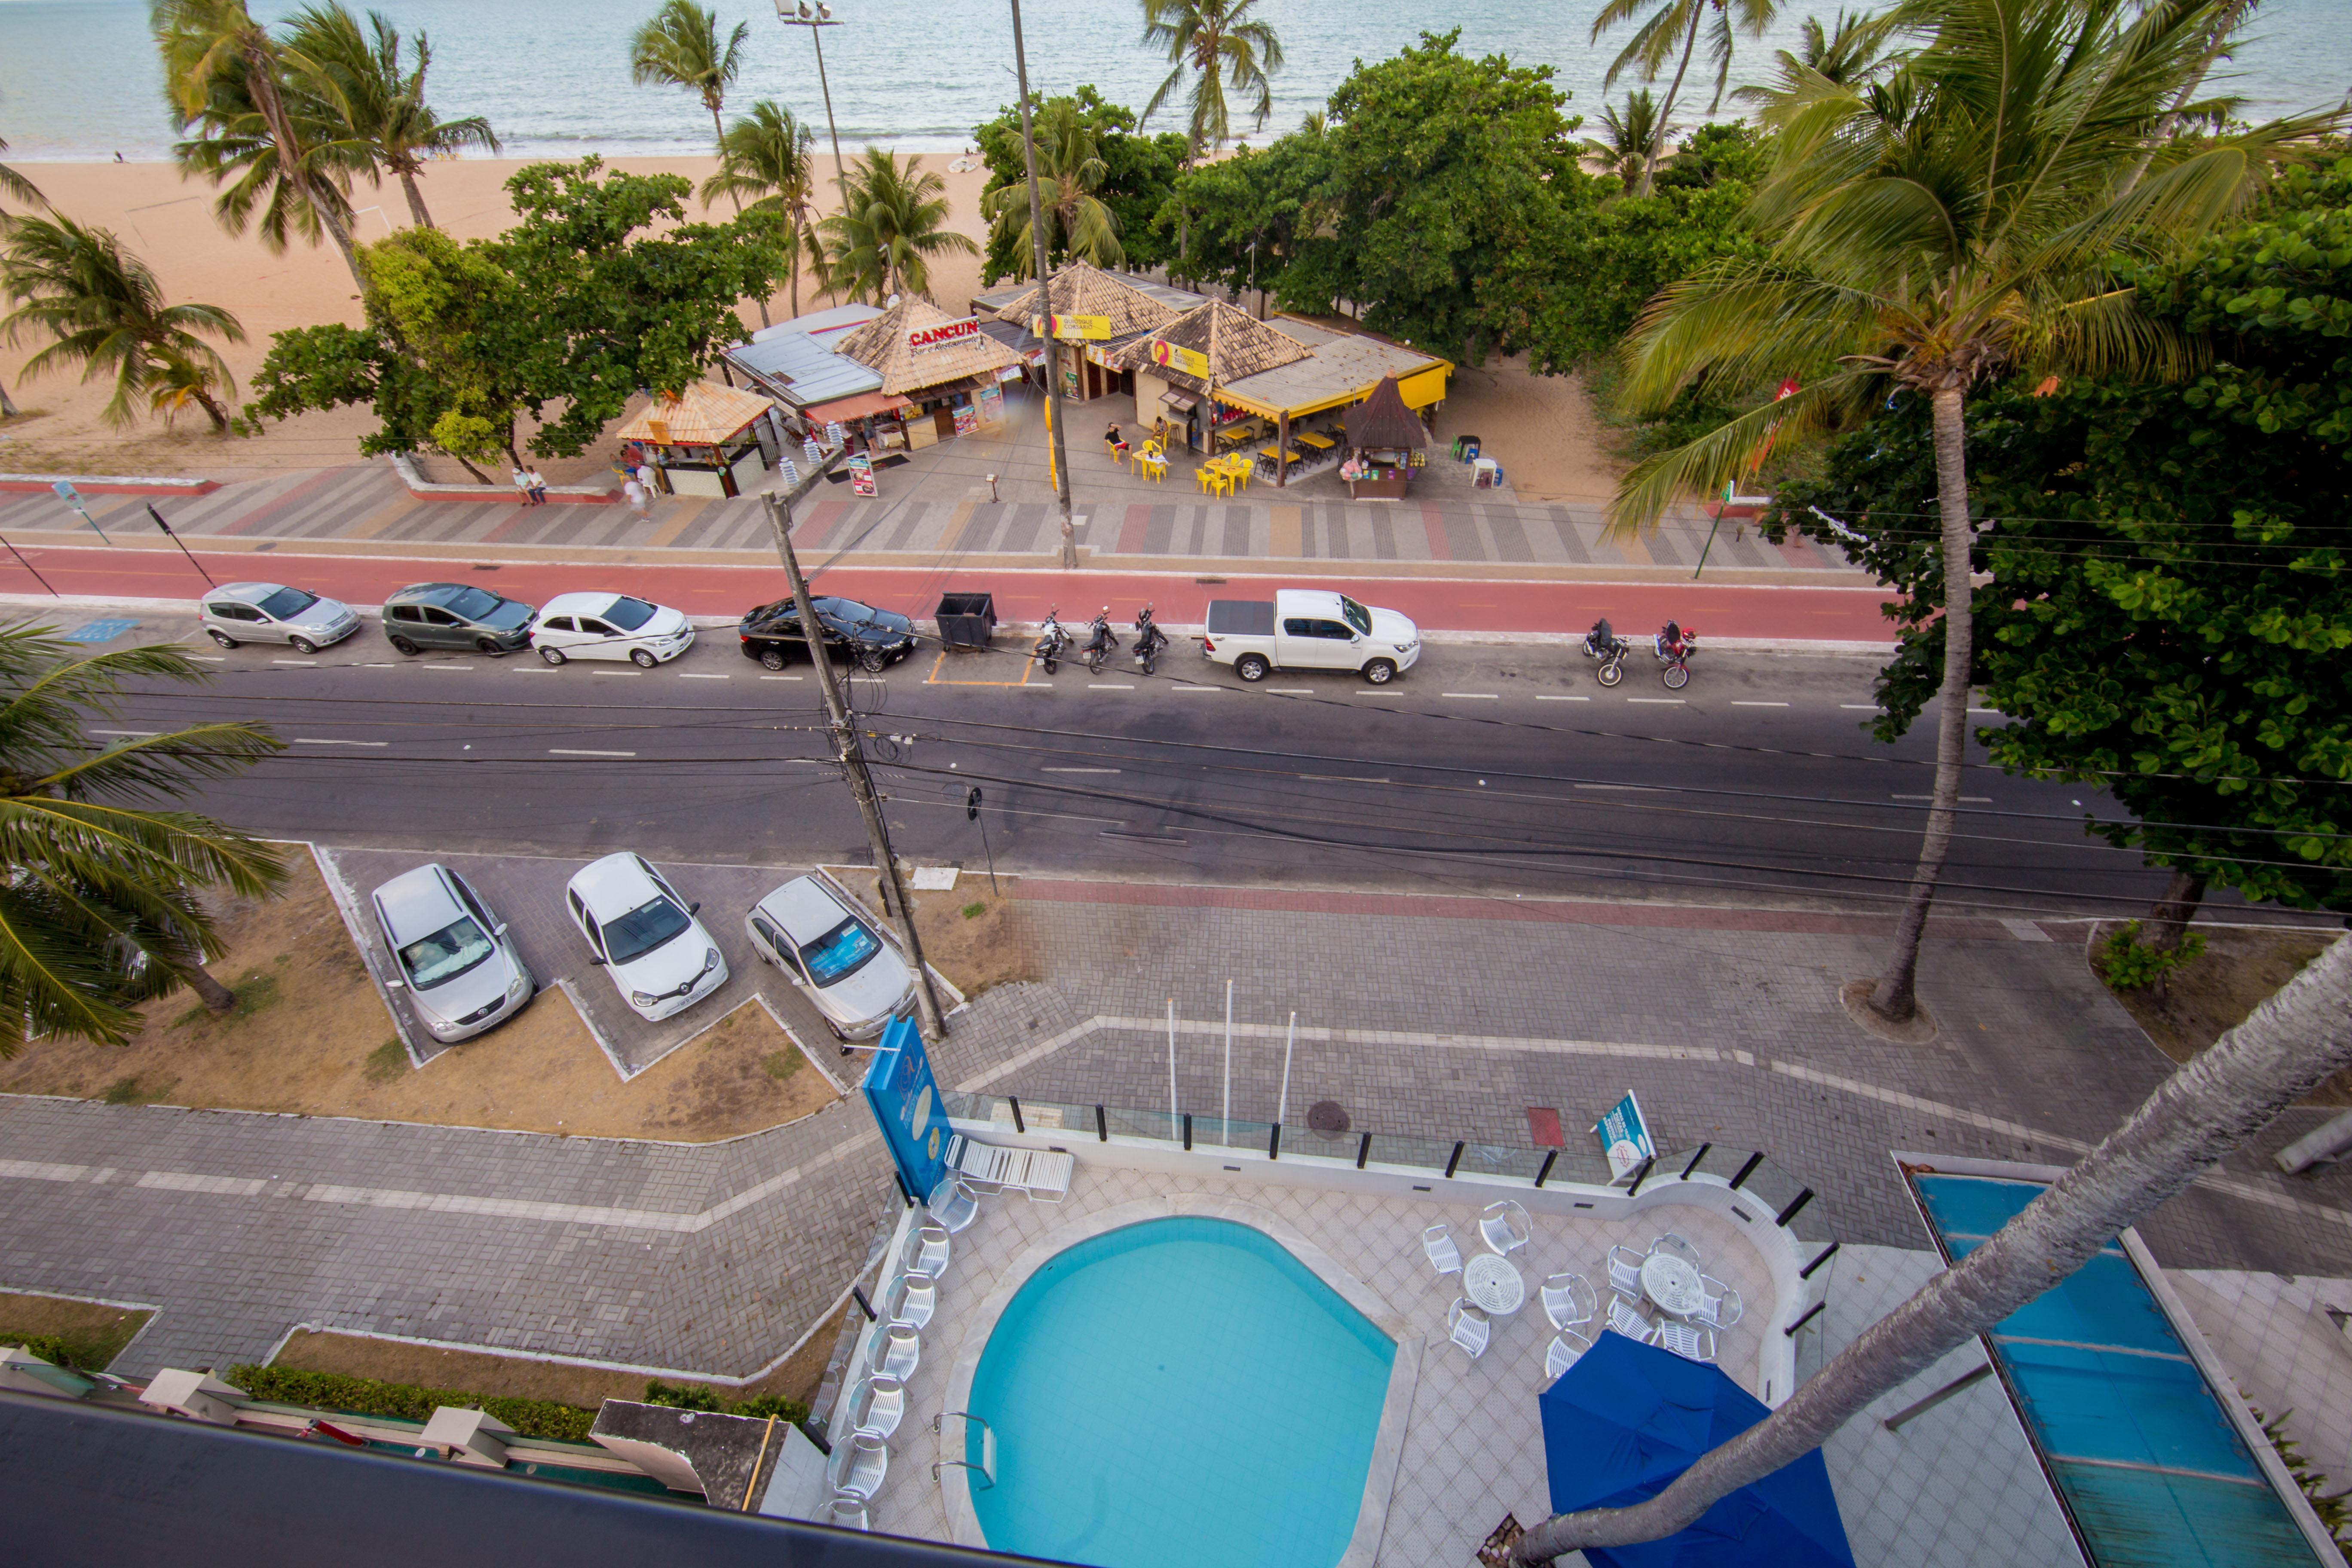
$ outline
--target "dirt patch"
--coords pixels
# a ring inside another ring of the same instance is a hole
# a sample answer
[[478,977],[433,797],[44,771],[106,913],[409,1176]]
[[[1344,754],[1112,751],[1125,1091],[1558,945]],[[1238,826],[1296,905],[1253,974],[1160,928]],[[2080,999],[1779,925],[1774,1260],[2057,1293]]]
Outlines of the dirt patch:
[[120,1308],[36,1293],[0,1292],[0,1344],[16,1344],[38,1338],[61,1342],[77,1365],[93,1371],[106,1368],[153,1315],[149,1310]]
[[838,1100],[837,1091],[756,1001],[743,1006],[635,1079],[623,1084],[563,991],[550,987],[509,1023],[413,1069],[313,860],[299,850],[284,898],[227,905],[221,922],[230,951],[212,970],[239,993],[237,1010],[216,1019],[183,994],[148,1005],[146,1029],[121,1048],[59,1039],[39,1043],[0,1068],[0,1090],[103,1100],[465,1125],[591,1136],[709,1142],[797,1120]]
[[[2160,1050],[2174,1062],[2186,1063],[2245,1018],[2336,940],[2322,934],[2242,929],[2199,928],[2207,940],[2204,952],[2171,975],[2162,997],[2150,991],[2110,990]],[[2314,1107],[2352,1108],[2352,1068],[2334,1076],[2298,1104]],[[2088,953],[2097,954],[2116,928],[2115,921],[2094,926]]]
[[[272,1362],[274,1365],[432,1387],[465,1389],[496,1396],[544,1400],[594,1410],[604,1398],[643,1399],[648,1379],[645,1374],[564,1363],[439,1348],[340,1333],[306,1331],[294,1333]],[[766,1394],[811,1404],[820,1384],[842,1320],[842,1312],[830,1316],[782,1365],[751,1384],[707,1384],[721,1401],[740,1404]],[[693,1379],[668,1378],[671,1386],[691,1385]]]
[[[917,925],[928,963],[971,999],[997,985],[1044,979],[1041,948],[1032,918],[1018,899],[1018,881],[1010,876],[997,879],[1007,896],[990,895],[988,878],[966,872],[952,890],[911,892]],[[879,920],[883,914],[877,871],[835,872]]]

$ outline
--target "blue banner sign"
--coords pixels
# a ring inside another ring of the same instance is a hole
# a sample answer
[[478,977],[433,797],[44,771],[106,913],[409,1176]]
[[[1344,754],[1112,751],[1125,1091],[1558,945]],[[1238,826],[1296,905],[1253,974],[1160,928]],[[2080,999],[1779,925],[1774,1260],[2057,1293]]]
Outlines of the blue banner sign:
[[1595,1124],[1593,1131],[1601,1142],[1611,1166],[1612,1184],[1629,1180],[1645,1163],[1654,1158],[1656,1152],[1634,1094],[1630,1091]]
[[912,1020],[901,1016],[888,1025],[859,1085],[910,1195],[919,1203],[927,1202],[947,1172],[943,1155],[951,1132],[919,1031]]

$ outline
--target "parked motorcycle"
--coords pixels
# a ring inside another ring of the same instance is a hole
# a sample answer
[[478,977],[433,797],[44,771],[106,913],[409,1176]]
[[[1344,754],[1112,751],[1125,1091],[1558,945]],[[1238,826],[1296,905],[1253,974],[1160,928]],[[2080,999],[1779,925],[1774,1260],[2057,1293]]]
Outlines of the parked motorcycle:
[[1043,625],[1041,635],[1033,647],[1033,655],[1040,662],[1047,676],[1055,673],[1060,660],[1065,655],[1071,640],[1068,633],[1058,621],[1056,606],[1049,610]]
[[1091,624],[1089,640],[1083,654],[1089,674],[1099,674],[1108,658],[1121,644],[1108,624],[1108,606],[1105,605]]
[[1680,689],[1687,684],[1690,675],[1686,661],[1696,651],[1697,635],[1695,630],[1670,620],[1654,638],[1655,652],[1664,668],[1661,679],[1669,689]]
[[1140,611],[1135,623],[1137,640],[1135,658],[1141,671],[1147,678],[1156,674],[1156,659],[1160,651],[1170,640],[1154,621],[1152,605],[1147,603]]
[[1623,676],[1622,662],[1630,649],[1630,644],[1615,636],[1609,621],[1605,617],[1596,622],[1582,644],[1585,656],[1599,661],[1597,678],[1603,688],[1613,688],[1621,682]]

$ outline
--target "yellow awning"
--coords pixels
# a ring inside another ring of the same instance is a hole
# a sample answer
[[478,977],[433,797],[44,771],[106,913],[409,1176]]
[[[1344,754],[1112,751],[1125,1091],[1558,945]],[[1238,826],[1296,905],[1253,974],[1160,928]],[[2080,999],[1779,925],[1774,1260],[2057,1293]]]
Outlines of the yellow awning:
[[1449,367],[1442,363],[1400,381],[1399,391],[1407,407],[1417,410],[1444,398]]

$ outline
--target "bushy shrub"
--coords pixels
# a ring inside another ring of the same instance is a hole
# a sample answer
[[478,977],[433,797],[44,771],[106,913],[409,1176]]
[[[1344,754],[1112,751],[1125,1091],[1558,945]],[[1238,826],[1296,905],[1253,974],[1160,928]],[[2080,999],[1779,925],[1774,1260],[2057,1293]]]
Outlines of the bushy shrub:
[[586,1442],[596,1411],[549,1401],[495,1396],[474,1392],[383,1382],[373,1379],[272,1366],[238,1365],[229,1368],[225,1379],[259,1400],[352,1414],[425,1421],[438,1406],[482,1409],[522,1436]]
[[2201,933],[2186,932],[2176,946],[2167,951],[2146,944],[2140,941],[2140,921],[2128,921],[2110,938],[2104,950],[2101,961],[2102,973],[2109,985],[2120,990],[2161,989],[2170,973],[2200,956],[2207,941]]
[[734,1402],[723,1401],[712,1388],[701,1384],[672,1385],[656,1379],[647,1383],[643,1403],[696,1411],[734,1415],[758,1418],[772,1417],[797,1425],[808,1419],[810,1407],[801,1402],[772,1395],[761,1395],[747,1401]]

